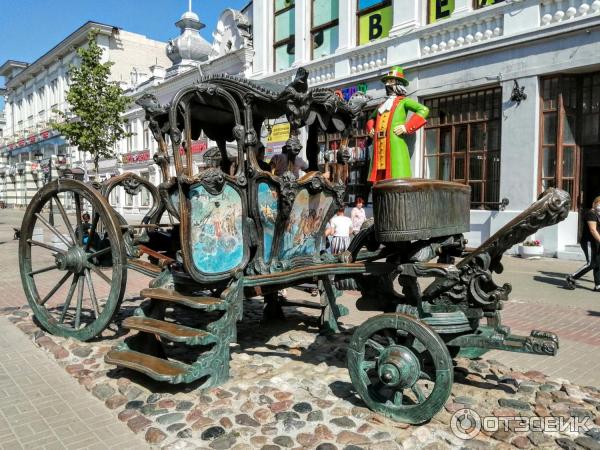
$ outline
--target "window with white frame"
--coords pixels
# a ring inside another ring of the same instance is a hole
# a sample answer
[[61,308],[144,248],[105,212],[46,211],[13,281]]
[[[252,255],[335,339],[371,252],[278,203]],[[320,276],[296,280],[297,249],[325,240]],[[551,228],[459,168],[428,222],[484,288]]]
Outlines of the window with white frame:
[[339,0],[312,0],[311,34],[312,48],[312,58],[318,58],[333,54],[337,50],[339,43]]
[[277,71],[289,68],[295,59],[295,0],[274,0],[274,69]]

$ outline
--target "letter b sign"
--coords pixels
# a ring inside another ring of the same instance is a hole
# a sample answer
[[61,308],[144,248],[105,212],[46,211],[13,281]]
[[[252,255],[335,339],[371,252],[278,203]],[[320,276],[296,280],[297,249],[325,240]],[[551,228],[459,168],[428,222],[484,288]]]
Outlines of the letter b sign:
[[369,16],[368,21],[369,19],[369,26],[368,30],[369,36],[369,40],[373,40],[377,39],[381,37],[383,33],[382,18],[381,14],[376,13]]

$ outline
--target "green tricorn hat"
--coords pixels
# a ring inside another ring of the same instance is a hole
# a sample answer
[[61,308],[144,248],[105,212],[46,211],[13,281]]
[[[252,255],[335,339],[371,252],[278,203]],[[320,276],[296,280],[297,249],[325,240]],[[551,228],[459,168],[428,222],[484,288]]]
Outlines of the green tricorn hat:
[[408,86],[409,82],[404,78],[404,71],[402,67],[400,66],[393,66],[388,73],[383,76],[381,80],[383,82],[384,82],[389,79],[395,79],[405,86]]

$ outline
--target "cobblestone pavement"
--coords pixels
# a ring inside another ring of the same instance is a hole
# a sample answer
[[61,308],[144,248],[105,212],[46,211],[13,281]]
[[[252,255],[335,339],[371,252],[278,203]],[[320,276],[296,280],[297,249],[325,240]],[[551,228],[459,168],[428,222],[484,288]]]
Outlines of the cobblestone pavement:
[[[285,309],[289,319],[281,324],[264,325],[261,321],[261,303],[246,301],[244,321],[239,326],[239,344],[232,349],[231,379],[221,387],[201,392],[194,386],[164,386],[125,370],[118,370],[104,364],[103,358],[110,347],[124,337],[115,324],[105,334],[105,339],[87,343],[48,336],[32,322],[28,308],[20,308],[25,302],[19,280],[16,241],[12,241],[12,224],[18,224],[20,213],[0,211],[0,299],[0,306],[12,321],[92,395],[80,397],[82,403],[99,406],[98,399],[135,433],[145,438],[148,443],[165,448],[264,448],[268,450],[282,447],[331,449],[382,448],[526,448],[535,446],[600,449],[599,389],[591,386],[600,386],[598,320],[600,295],[589,290],[590,280],[584,280],[580,289],[573,291],[562,290],[562,278],[577,267],[577,263],[552,260],[526,261],[506,257],[506,270],[498,279],[513,284],[514,290],[503,314],[504,323],[512,327],[513,332],[528,334],[531,329],[556,331],[562,340],[559,357],[549,358],[490,351],[482,361],[459,360],[451,399],[430,423],[417,427],[394,423],[365,409],[352,388],[345,365],[345,348],[355,326],[374,313],[355,310],[356,293],[347,292],[339,301],[351,307],[351,315],[342,319],[348,331],[332,337],[318,336],[314,318],[303,310]],[[475,440],[462,442],[450,433],[449,422],[453,412],[464,407],[474,408],[480,415],[512,416],[523,415],[589,418],[592,429],[586,433],[518,433],[514,426],[506,431],[481,433]],[[117,318],[117,324],[140,304],[134,298],[149,279],[129,273],[128,297]],[[309,295],[288,289],[288,296],[295,298]],[[510,367],[528,369],[524,374]]]

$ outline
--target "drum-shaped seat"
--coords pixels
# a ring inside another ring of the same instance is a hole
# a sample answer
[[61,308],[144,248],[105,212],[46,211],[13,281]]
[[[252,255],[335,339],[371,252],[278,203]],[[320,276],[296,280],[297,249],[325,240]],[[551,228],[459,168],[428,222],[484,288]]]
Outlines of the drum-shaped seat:
[[428,179],[409,178],[384,180],[376,183],[373,188],[374,221],[376,237],[379,242],[396,242],[426,239],[463,233],[469,231],[470,217],[470,187],[462,184]]

